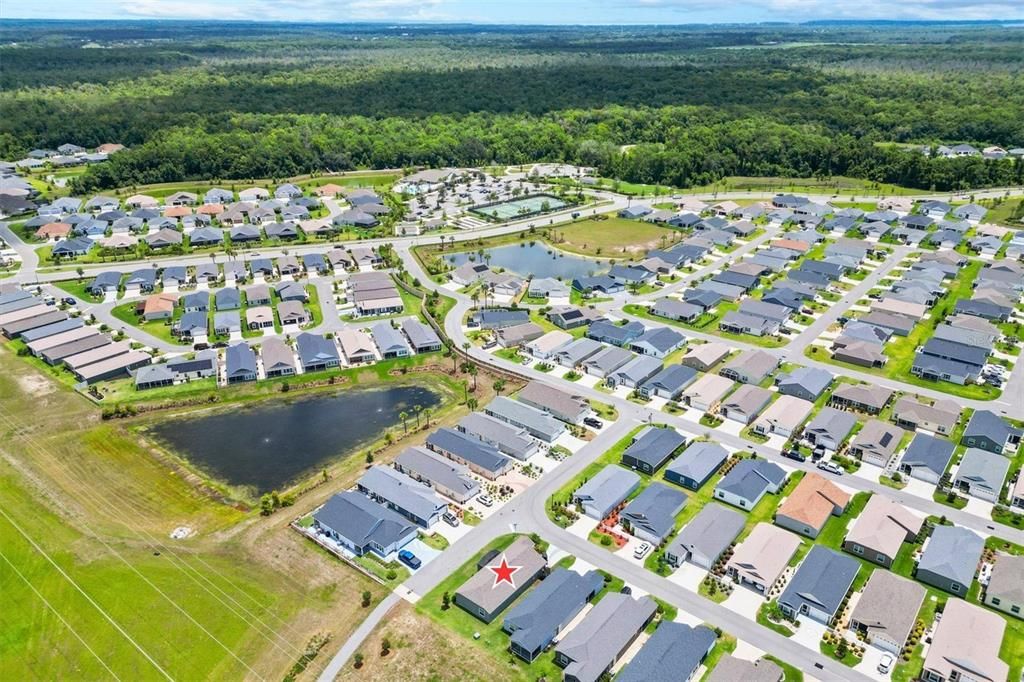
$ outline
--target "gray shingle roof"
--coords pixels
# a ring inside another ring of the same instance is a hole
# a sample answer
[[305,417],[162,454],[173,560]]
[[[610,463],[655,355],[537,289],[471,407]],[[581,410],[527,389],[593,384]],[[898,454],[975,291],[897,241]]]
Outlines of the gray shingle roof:
[[357,546],[362,547],[371,542],[386,548],[416,528],[411,523],[395,512],[376,503],[358,492],[347,491],[333,496],[313,515],[317,522],[333,530]]
[[628,521],[635,528],[641,528],[659,538],[665,538],[673,529],[675,521],[675,515],[685,504],[688,498],[686,494],[676,488],[670,487],[664,483],[656,482],[651,484],[646,488],[624,508],[621,514],[621,518]]
[[635,636],[653,616],[657,608],[656,603],[648,597],[633,599],[625,594],[615,593],[604,596],[582,621],[561,640],[555,651],[573,661],[565,668],[565,676],[571,676],[580,682],[594,682],[612,663],[616,656]]
[[603,587],[603,577],[596,569],[583,574],[557,567],[543,582],[521,600],[508,613],[503,622],[503,629],[512,632],[511,643],[525,651],[533,652],[547,645],[567,622],[582,610],[591,596]]
[[723,464],[728,457],[728,452],[719,444],[706,441],[698,441],[693,443],[682,452],[668,467],[666,471],[670,471],[680,476],[689,478],[698,481],[703,481]]
[[657,680],[689,679],[700,665],[706,655],[717,639],[715,632],[703,625],[694,627],[681,623],[667,621],[661,623],[653,635],[617,677],[618,682],[649,682]]
[[690,522],[686,524],[671,543],[669,551],[678,556],[684,552],[691,552],[709,558],[712,562],[723,553],[735,540],[743,529],[745,524],[745,518],[743,514],[718,504],[711,503],[706,505]]
[[798,613],[803,603],[831,615],[835,614],[860,569],[860,563],[852,557],[846,556],[821,545],[815,545],[802,562],[779,599],[779,603],[787,605]]
[[960,527],[940,525],[936,526],[918,563],[918,570],[926,570],[968,586],[972,583],[984,546],[984,540],[970,530]]
[[738,496],[744,499],[751,500],[755,499],[772,484],[779,485],[786,479],[786,472],[776,464],[763,460],[744,459],[736,464],[716,486],[716,490],[721,490]]

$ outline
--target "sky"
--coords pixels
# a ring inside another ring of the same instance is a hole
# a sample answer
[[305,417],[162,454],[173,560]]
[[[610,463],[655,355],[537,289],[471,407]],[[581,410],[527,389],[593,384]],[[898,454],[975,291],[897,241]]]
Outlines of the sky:
[[1024,14],[1020,0],[737,0],[726,2],[712,0],[27,0],[12,11],[12,3],[0,2],[0,18],[87,19],[178,19],[347,22],[351,21],[496,23],[501,24],[651,24],[744,23],[830,19],[948,20],[990,20],[1016,18]]

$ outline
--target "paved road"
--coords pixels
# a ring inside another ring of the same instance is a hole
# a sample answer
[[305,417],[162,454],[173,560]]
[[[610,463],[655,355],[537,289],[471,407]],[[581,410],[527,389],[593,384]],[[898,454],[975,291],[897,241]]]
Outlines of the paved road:
[[318,677],[319,682],[332,682],[340,673],[345,664],[355,653],[374,629],[401,599],[397,593],[392,592],[385,597],[359,625],[343,644],[340,650],[331,660]]

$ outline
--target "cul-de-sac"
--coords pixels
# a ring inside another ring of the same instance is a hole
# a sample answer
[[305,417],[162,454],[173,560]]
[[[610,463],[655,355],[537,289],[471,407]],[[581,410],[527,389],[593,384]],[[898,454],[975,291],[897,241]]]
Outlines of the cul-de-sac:
[[55,0],[49,7],[0,6],[0,679],[585,682],[1021,682],[1024,678],[1024,194],[1024,28],[1014,4],[905,2],[897,8],[751,0],[735,7],[683,2],[470,3],[466,0],[218,3]]

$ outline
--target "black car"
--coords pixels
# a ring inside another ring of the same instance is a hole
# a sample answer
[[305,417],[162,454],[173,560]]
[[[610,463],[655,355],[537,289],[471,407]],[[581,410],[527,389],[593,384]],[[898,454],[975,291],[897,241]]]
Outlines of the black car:
[[600,428],[604,425],[599,419],[592,417],[587,417],[583,420],[585,425],[594,428]]
[[792,450],[788,451],[785,451],[781,454],[785,457],[797,461],[801,462],[805,462],[807,458],[803,454],[796,450]]
[[73,297],[67,296],[69,297],[65,297],[60,301],[64,304],[71,306],[76,305],[77,303],[76,299]]

